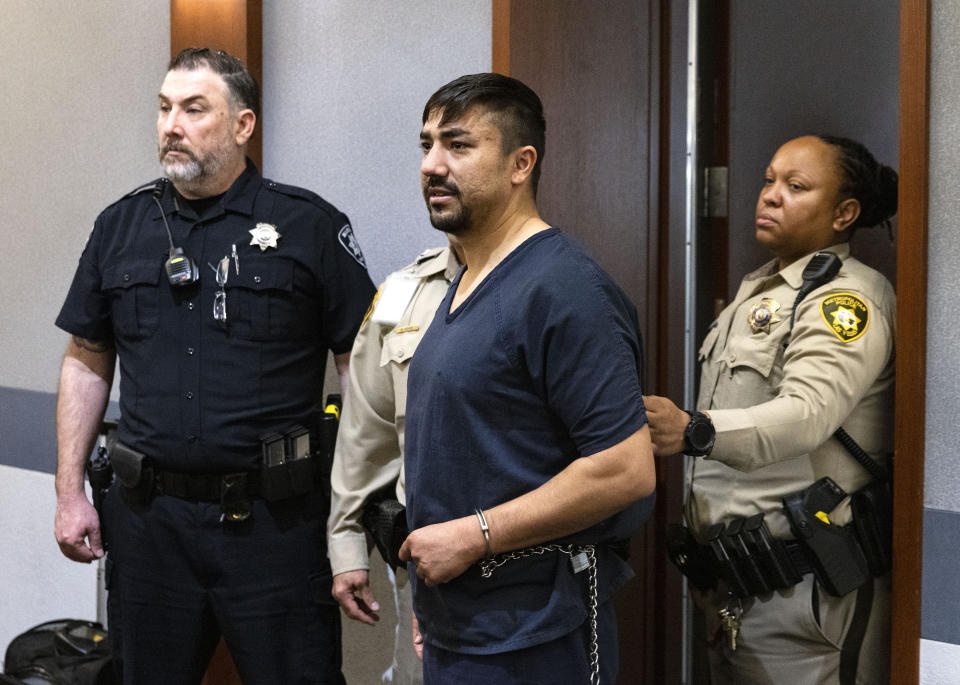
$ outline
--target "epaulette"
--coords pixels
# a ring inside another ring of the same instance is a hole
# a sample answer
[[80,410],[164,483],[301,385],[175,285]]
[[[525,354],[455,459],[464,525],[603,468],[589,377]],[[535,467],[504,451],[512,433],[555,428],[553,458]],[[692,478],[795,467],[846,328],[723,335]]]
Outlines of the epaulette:
[[428,249],[420,253],[412,264],[405,268],[405,271],[419,278],[427,278],[446,271],[450,261],[450,250],[447,246]]
[[436,257],[448,248],[442,247],[436,247],[427,249],[420,253],[414,260],[414,264],[419,265],[426,261]]
[[153,192],[159,185],[167,180],[164,178],[158,178],[148,183],[141,185],[120,198],[122,200],[148,191]]
[[279,193],[292,197],[303,199],[322,209],[330,215],[340,214],[334,206],[312,191],[301,187],[279,183],[270,179],[264,178],[263,182],[266,187]]
[[148,192],[154,191],[161,182],[166,182],[166,179],[162,177],[141,185],[124,195],[109,205],[108,205],[106,209],[110,208],[129,198]]

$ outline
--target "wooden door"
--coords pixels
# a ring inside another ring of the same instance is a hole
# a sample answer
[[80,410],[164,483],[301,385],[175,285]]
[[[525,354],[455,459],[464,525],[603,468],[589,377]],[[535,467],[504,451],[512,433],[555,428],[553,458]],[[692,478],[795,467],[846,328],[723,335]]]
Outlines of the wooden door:
[[[661,169],[669,155],[668,119],[659,113],[667,97],[669,61],[666,57],[669,3],[610,0],[598,4],[573,0],[505,0],[494,3],[494,68],[521,80],[536,91],[544,103],[548,134],[537,203],[544,219],[577,239],[615,279],[637,305],[645,347],[647,393],[676,394],[682,374],[672,374],[674,393],[670,393],[668,369],[678,361],[668,353],[671,332],[661,328],[667,296],[663,283],[668,234],[664,210],[667,174]],[[645,531],[633,540],[630,560],[638,576],[617,597],[621,652],[621,683],[680,682],[681,644],[680,577],[666,561],[661,538],[666,522],[679,519],[682,478],[681,459],[658,460],[657,509]]]

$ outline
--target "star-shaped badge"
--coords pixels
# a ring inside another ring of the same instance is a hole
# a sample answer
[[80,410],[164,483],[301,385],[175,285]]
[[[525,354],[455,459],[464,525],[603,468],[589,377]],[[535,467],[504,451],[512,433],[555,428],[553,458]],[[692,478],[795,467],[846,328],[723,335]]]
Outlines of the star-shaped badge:
[[856,331],[861,320],[856,316],[855,312],[843,307],[839,307],[833,312],[832,316],[834,325],[839,326],[843,331],[849,335]]
[[776,323],[781,321],[780,317],[775,313],[782,307],[778,302],[770,298],[763,298],[761,301],[753,305],[748,316],[748,321],[751,327],[752,333],[764,332],[769,334],[771,324]]
[[254,229],[250,229],[249,233],[253,236],[249,245],[256,245],[260,247],[261,252],[265,251],[268,247],[277,248],[277,242],[281,236],[276,227],[268,223],[257,223]]

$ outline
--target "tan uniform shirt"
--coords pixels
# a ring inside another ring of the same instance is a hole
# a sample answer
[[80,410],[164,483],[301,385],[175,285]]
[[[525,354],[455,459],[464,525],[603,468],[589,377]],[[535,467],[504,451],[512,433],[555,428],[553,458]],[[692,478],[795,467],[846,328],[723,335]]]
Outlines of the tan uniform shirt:
[[[333,574],[369,567],[367,542],[361,523],[363,505],[369,495],[397,480],[396,494],[400,502],[405,502],[403,460],[407,373],[410,360],[459,267],[456,257],[449,248],[436,248],[422,253],[415,262],[396,273],[419,280],[411,294],[400,296],[408,301],[395,325],[379,323],[375,318],[368,316],[357,335],[351,353],[349,380],[339,430],[331,476],[332,496],[328,550]],[[379,291],[376,302],[390,297],[391,275]]]
[[[794,327],[786,346],[793,304],[802,282],[801,273],[813,255],[801,259],[778,273],[774,261],[745,277],[736,296],[709,331],[700,350],[701,382],[697,408],[709,412],[718,433],[711,457],[693,460],[691,492],[687,502],[688,523],[700,534],[709,524],[762,512],[775,537],[790,537],[789,526],[782,512],[782,498],[827,475],[849,494],[871,481],[869,475],[831,434],[841,425],[871,457],[884,460],[892,448],[895,295],[890,284],[882,275],[850,256],[848,244],[830,247],[844,262],[835,279],[813,291],[798,305]],[[775,310],[769,327],[755,330],[753,324],[763,323],[763,308]],[[846,504],[832,517],[841,525],[850,519]]]

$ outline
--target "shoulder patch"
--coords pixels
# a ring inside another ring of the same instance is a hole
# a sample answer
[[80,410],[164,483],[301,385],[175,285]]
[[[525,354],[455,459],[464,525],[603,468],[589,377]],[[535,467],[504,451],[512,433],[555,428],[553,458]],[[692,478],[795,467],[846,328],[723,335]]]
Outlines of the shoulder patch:
[[374,310],[384,286],[384,284],[381,284],[374,296],[368,308],[365,313],[361,323],[361,328],[366,324]]
[[338,232],[338,239],[340,243],[347,252],[365,269],[368,268],[358,242],[349,223],[342,226]]
[[827,325],[842,342],[850,342],[857,339],[863,335],[869,325],[869,312],[866,303],[858,297],[850,293],[838,293],[826,297],[821,301],[820,310],[823,319]]

